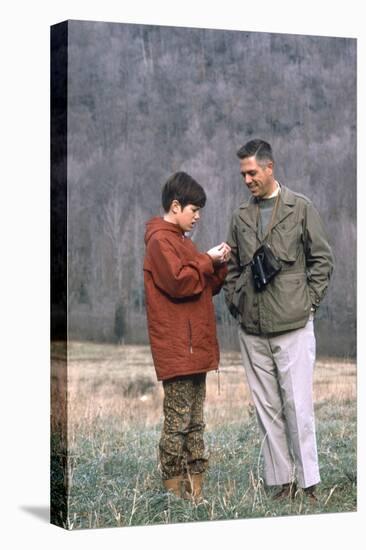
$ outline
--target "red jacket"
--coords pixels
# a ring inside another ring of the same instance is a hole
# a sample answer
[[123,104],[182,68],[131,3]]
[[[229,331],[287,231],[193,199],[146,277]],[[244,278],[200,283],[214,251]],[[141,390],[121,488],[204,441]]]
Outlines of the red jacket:
[[205,253],[199,253],[191,239],[186,237],[178,226],[155,216],[147,223],[145,236],[146,252],[144,262],[144,282],[149,338],[158,381],[178,376],[218,369],[219,351],[216,333],[216,323],[212,295],[219,292],[227,272],[226,265],[214,266],[209,255]]

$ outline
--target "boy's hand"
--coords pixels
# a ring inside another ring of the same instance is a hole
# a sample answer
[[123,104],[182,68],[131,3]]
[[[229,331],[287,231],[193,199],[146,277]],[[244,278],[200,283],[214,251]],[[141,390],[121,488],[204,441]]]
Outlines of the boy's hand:
[[229,259],[231,250],[230,246],[227,243],[223,242],[222,243],[210,249],[207,253],[211,258],[214,264],[215,263],[223,263]]

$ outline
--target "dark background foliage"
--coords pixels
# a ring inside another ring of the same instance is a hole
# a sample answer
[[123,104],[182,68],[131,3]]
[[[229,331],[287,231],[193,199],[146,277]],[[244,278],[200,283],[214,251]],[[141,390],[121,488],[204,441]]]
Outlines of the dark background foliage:
[[[240,177],[236,150],[247,140],[258,137],[271,141],[276,159],[276,177],[281,183],[310,197],[321,214],[335,255],[336,264],[334,276],[317,320],[318,350],[325,354],[356,355],[356,43],[355,39],[280,34],[79,21],[68,21],[68,80],[67,85],[68,279],[69,337],[147,344],[142,271],[145,223],[151,216],[161,214],[160,199],[161,187],[172,172],[184,169],[204,186],[208,197],[200,223],[192,237],[201,250],[205,250],[225,239],[232,210],[248,196]],[[221,295],[215,299],[221,345],[228,349],[237,347],[235,332]]]

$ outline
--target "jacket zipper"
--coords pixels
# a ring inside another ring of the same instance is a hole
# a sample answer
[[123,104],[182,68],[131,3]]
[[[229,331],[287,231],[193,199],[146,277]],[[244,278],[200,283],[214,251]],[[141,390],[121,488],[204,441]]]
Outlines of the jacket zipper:
[[192,340],[192,333],[191,322],[189,319],[188,323],[189,333],[189,347],[190,353],[193,353]]

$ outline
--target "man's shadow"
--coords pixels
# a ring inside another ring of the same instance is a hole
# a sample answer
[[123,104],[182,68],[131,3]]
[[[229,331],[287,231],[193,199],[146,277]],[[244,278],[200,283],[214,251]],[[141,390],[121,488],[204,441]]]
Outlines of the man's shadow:
[[31,514],[44,522],[50,523],[50,508],[47,506],[20,506],[20,509],[25,512]]

